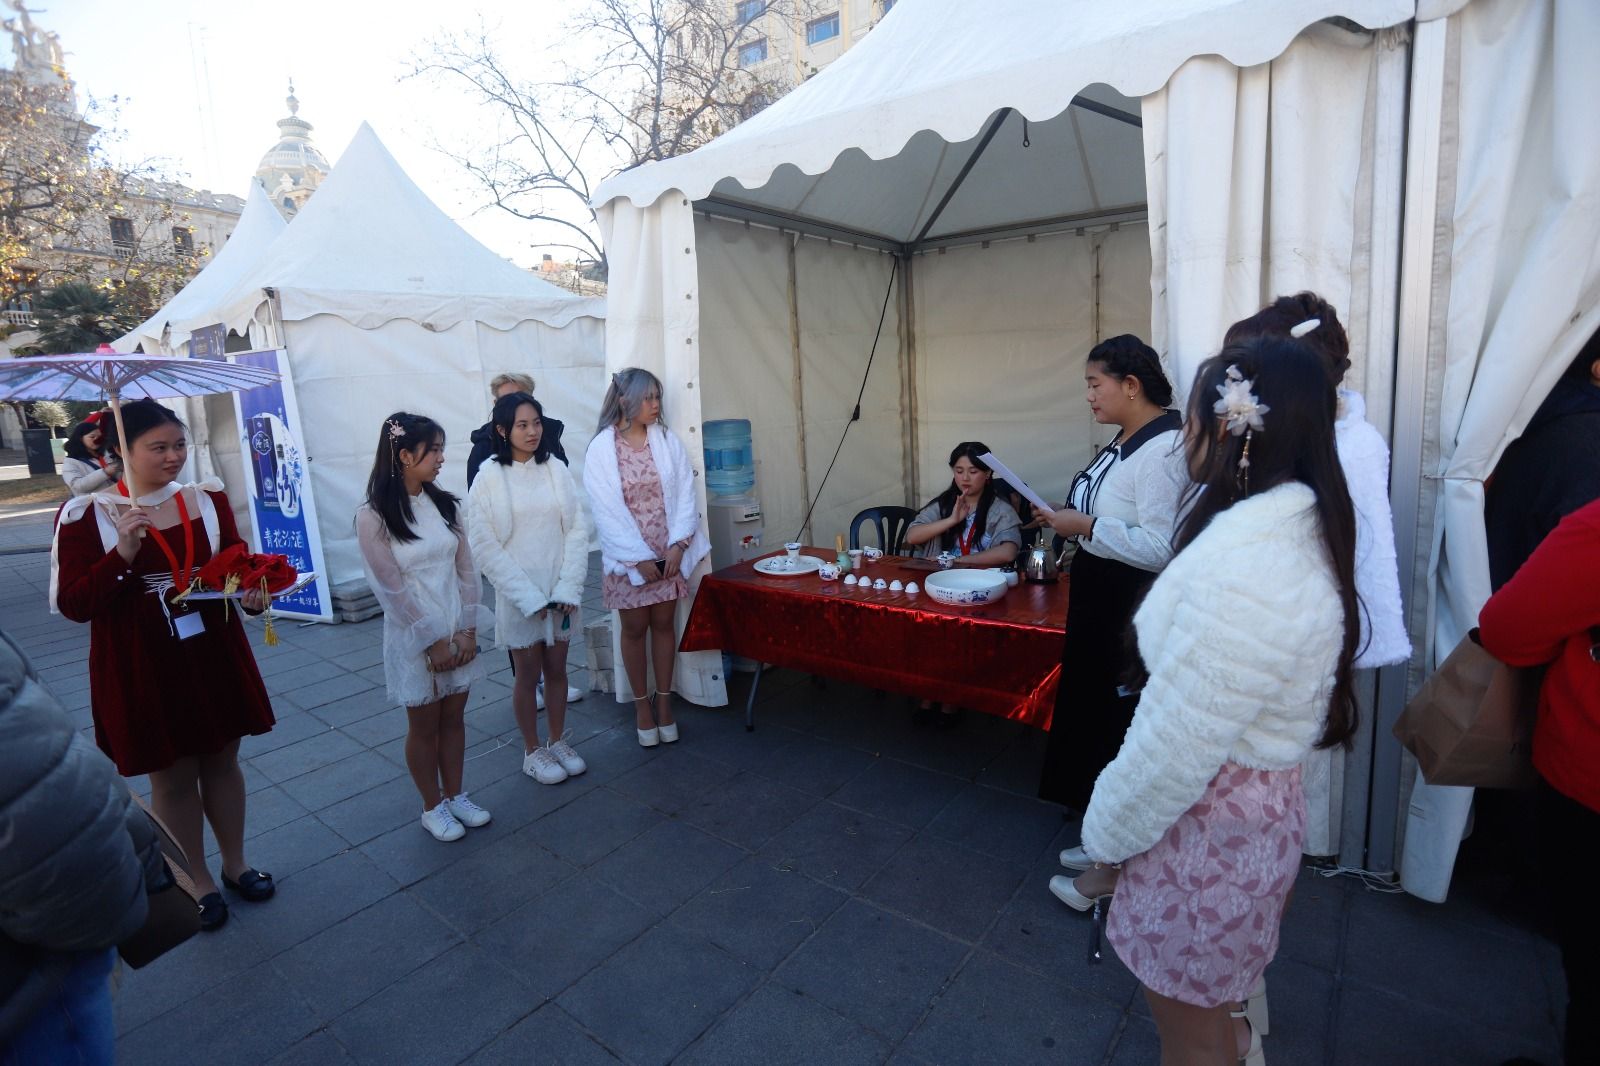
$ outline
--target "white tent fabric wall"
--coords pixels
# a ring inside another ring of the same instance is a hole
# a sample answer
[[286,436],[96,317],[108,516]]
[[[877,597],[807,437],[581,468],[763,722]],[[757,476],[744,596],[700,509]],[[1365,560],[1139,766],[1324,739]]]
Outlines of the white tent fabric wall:
[[[702,511],[705,506],[704,457],[700,437],[704,380],[701,360],[700,297],[693,211],[686,197],[671,192],[644,209],[622,200],[606,203],[597,212],[610,265],[608,291],[619,287],[628,294],[614,318],[609,300],[605,329],[607,374],[631,365],[649,369],[663,381],[663,406],[689,453],[698,480],[697,493]],[[721,706],[728,703],[720,653],[709,651],[677,654],[673,690],[690,701],[705,706]],[[620,653],[620,628],[613,625],[614,679],[618,703],[633,698]],[[692,593],[710,570],[709,557],[688,577]],[[678,623],[680,633],[693,595],[679,600]]]
[[[1483,484],[1508,444],[1519,435],[1555,381],[1600,322],[1600,143],[1578,131],[1592,130],[1594,101],[1600,98],[1600,68],[1594,54],[1600,35],[1600,8],[1586,0],[1474,0],[1449,19],[1444,70],[1436,256],[1431,283],[1435,313],[1428,340],[1428,394],[1439,398],[1424,447],[1438,458],[1426,485],[1420,544],[1431,547],[1430,566],[1418,575],[1418,593],[1431,593],[1427,664],[1441,660],[1471,627],[1490,591],[1483,512]],[[1472,792],[1418,784],[1412,795],[1401,878],[1406,889],[1426,899],[1444,900]]]
[[[361,329],[331,314],[285,323],[284,345],[291,359],[302,422],[307,432],[308,467],[320,514],[325,557],[333,586],[363,577],[351,518],[363,499],[384,418],[398,409],[425,415],[439,422],[447,434],[446,461],[440,486],[465,499],[469,432],[481,425],[491,404],[487,383],[497,371],[514,367],[536,377],[538,396],[550,414],[573,426],[565,442],[576,474],[581,477],[581,460],[597,416],[606,377],[595,356],[602,342],[600,322],[584,318],[560,330],[530,320],[503,332],[474,321],[435,332],[409,320],[392,320],[375,329]],[[372,352],[383,352],[383,359],[352,357]]]
[[[1368,350],[1393,351],[1392,305],[1368,293],[1374,277],[1393,282],[1398,245],[1393,238],[1373,237],[1375,225],[1391,226],[1401,197],[1401,133],[1391,102],[1404,99],[1404,37],[1400,32],[1356,33],[1325,24],[1310,27],[1270,63],[1242,69],[1212,55],[1191,59],[1175,72],[1166,87],[1143,100],[1153,259],[1154,342],[1176,369],[1175,384],[1185,396],[1199,362],[1214,354],[1227,327],[1277,295],[1313,289],[1343,311],[1352,346],[1351,387],[1362,390]],[[1366,792],[1345,797],[1343,753],[1318,752],[1305,765],[1308,853],[1338,853],[1344,815],[1367,821]],[[1368,709],[1356,754],[1370,762],[1374,748],[1374,717]],[[1363,866],[1360,847],[1352,847],[1344,860]],[[1387,438],[1388,425],[1375,423]]]

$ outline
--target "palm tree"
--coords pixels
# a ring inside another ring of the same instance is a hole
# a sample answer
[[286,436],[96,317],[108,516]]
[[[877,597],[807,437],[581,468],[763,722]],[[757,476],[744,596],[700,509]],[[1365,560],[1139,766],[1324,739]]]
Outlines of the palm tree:
[[48,354],[87,352],[124,334],[138,322],[111,294],[90,284],[75,281],[63,283],[39,296],[33,304],[40,335],[31,347]]

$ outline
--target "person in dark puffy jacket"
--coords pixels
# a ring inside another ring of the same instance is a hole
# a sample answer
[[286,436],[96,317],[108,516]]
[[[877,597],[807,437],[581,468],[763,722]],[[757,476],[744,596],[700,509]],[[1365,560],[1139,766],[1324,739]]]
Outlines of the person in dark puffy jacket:
[[114,946],[141,929],[148,912],[148,893],[169,881],[154,831],[110,761],[71,724],[61,707],[43,686],[16,645],[0,631],[0,1066],[53,1062],[112,1063],[115,1037],[109,982]]

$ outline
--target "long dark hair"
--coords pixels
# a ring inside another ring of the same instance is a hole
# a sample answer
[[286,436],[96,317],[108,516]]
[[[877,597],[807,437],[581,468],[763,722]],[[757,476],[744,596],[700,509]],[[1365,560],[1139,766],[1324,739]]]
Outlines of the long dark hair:
[[[532,406],[542,423],[544,415],[542,406],[531,394],[524,392],[514,392],[497,399],[490,418],[494,428],[492,439],[495,460],[502,465],[511,465],[514,461],[508,435],[516,420],[518,410],[524,405]],[[551,456],[550,438],[548,432],[541,432],[540,442],[533,454],[534,462],[542,464]]]
[[[1334,430],[1336,398],[1328,383],[1326,364],[1318,351],[1303,341],[1268,336],[1229,346],[1200,365],[1189,399],[1186,451],[1194,482],[1179,509],[1188,508],[1175,533],[1175,553],[1185,550],[1217,516],[1240,500],[1294,480],[1312,489],[1322,534],[1330,556],[1343,613],[1343,635],[1325,729],[1316,747],[1349,746],[1358,720],[1352,681],[1352,666],[1360,636],[1360,604],[1355,585],[1355,517],[1350,495],[1335,451]],[[1248,481],[1240,477],[1247,436],[1228,433],[1213,407],[1230,366],[1251,383],[1255,394],[1268,408],[1266,429],[1248,435]]]
[[[366,503],[382,517],[391,538],[402,543],[420,539],[411,526],[415,517],[407,494],[399,453],[423,446],[442,445],[446,439],[443,428],[431,418],[406,412],[394,412],[381,425],[374,463],[367,483]],[[460,534],[457,522],[459,498],[429,481],[421,485],[453,533]]]
[[1329,381],[1335,389],[1341,384],[1351,364],[1348,337],[1333,306],[1318,294],[1307,290],[1290,296],[1280,296],[1255,314],[1231,325],[1224,339],[1224,346],[1239,344],[1254,338],[1267,336],[1292,339],[1291,330],[1314,319],[1318,324],[1298,338],[1321,357]]
[[[991,450],[983,442],[970,441],[958,444],[949,456],[949,465],[953,467],[958,460],[965,457],[976,467],[992,474],[982,492],[976,513],[974,528],[980,538],[986,526],[990,507],[996,496],[995,481],[990,467],[978,458]],[[956,501],[962,493],[953,480],[946,490],[929,503],[938,503],[940,518],[951,516]],[[958,533],[954,527],[941,534],[940,544],[942,551],[949,551],[956,546]]]
[[[108,419],[80,422],[71,429],[63,446],[63,450],[66,456],[85,462],[94,462],[98,454],[109,451],[111,441],[114,435],[114,427]],[[91,451],[83,440],[88,434],[98,430],[102,432],[101,446],[97,451]]]

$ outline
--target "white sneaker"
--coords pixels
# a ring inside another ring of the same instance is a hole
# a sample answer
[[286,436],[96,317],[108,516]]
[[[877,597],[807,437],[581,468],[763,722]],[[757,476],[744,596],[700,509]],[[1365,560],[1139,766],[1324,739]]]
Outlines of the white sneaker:
[[563,738],[550,745],[549,750],[569,777],[584,774],[587,768],[586,763]]
[[542,784],[559,784],[567,778],[567,772],[548,747],[541,747],[525,755],[523,763],[523,772]]
[[1084,848],[1081,845],[1065,849],[1059,855],[1060,864],[1065,868],[1080,871],[1086,871],[1093,867],[1094,861],[1086,855]]
[[579,702],[585,697],[585,692],[579,688],[574,686],[569,686],[567,690],[567,698],[569,704]]
[[438,806],[423,813],[420,820],[424,828],[438,841],[447,842],[458,840],[465,835],[465,828],[451,812],[447,801],[441,801]]
[[470,800],[466,791],[446,800],[449,811],[462,825],[471,828],[477,828],[490,823],[491,814]]
[[542,711],[546,709],[544,690],[544,683],[542,679],[537,683],[536,692],[536,709]]

